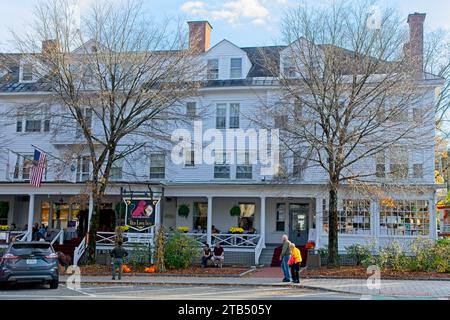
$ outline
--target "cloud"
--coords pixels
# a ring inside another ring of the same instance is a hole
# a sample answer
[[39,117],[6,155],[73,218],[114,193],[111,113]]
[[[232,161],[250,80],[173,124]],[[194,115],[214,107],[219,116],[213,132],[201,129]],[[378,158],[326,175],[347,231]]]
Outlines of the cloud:
[[[184,3],[181,7],[182,11],[195,15],[208,15],[213,20],[223,20],[233,25],[235,25],[243,21],[243,19],[248,19],[252,23],[256,25],[265,25],[270,16],[268,7],[270,3],[266,0],[224,0],[220,5],[216,1],[216,5],[212,4],[208,5],[204,2],[200,1],[189,1]],[[276,0],[277,3],[288,1],[286,0]]]
[[184,12],[189,13],[193,15],[199,16],[203,16],[207,14],[208,13],[206,9],[205,11],[205,3],[201,1],[187,1],[189,2],[185,2],[181,7],[181,10]]

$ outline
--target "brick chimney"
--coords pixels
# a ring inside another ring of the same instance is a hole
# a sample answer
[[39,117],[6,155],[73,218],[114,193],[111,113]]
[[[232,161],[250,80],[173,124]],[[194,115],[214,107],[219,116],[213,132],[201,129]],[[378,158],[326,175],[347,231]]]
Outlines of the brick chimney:
[[210,46],[210,39],[212,27],[208,21],[188,21],[189,29],[189,48],[196,53],[203,53],[209,50]]
[[426,13],[419,13],[415,12],[417,13],[409,14],[407,22],[408,22],[410,29],[410,41],[405,46],[405,53],[410,60],[411,65],[414,67],[415,71],[419,72],[419,73],[423,72],[424,56],[424,22],[426,17]]

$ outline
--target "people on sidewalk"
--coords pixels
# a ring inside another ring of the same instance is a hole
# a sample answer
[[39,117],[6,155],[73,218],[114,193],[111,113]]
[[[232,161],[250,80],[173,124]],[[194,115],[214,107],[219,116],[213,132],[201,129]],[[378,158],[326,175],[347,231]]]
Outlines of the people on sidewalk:
[[224,260],[224,249],[221,245],[220,242],[216,242],[213,251],[213,261],[215,266],[222,268]]
[[300,269],[300,265],[302,261],[300,250],[296,247],[294,243],[290,243],[290,250],[291,256],[289,262],[289,263],[291,270],[291,274],[293,283],[300,283],[299,273]]
[[122,247],[122,242],[118,241],[116,247],[111,251],[110,255],[113,261],[112,280],[115,280],[116,274],[116,268],[118,268],[118,279],[121,280],[123,264],[124,262],[124,258],[128,256],[128,254],[126,250]]
[[201,266],[204,268],[206,268],[209,260],[212,258],[212,253],[210,248],[208,244],[206,244],[204,250],[203,248],[203,253],[202,257]]
[[282,242],[283,242],[282,246],[282,250],[280,255],[281,267],[284,275],[283,282],[290,282],[290,276],[289,267],[288,263],[290,258],[290,242],[287,235],[283,235],[282,238]]

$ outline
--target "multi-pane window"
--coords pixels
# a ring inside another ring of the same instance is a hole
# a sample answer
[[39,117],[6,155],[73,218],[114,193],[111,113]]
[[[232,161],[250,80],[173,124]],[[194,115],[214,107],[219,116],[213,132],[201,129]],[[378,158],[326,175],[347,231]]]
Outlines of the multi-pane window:
[[229,179],[230,177],[230,166],[227,162],[227,152],[216,152],[215,157],[214,174],[214,178],[217,179]]
[[283,58],[283,73],[285,77],[295,77],[296,75],[296,71],[295,64],[292,57],[289,57],[287,56]]
[[400,108],[395,108],[390,111],[391,113],[391,120],[395,122],[407,122],[408,120],[408,110],[405,108],[398,107]]
[[195,165],[195,146],[193,141],[190,148],[185,149],[185,153],[184,158],[185,156],[184,163],[185,167],[194,167]]
[[208,203],[206,202],[194,202],[193,217],[193,224],[194,230],[198,230],[199,225],[202,231],[207,229],[207,219]]
[[150,157],[150,179],[164,179],[165,177],[165,156],[162,152],[157,154],[151,154]]
[[226,120],[227,106],[228,105],[220,103],[222,104],[217,104],[216,109],[216,129],[226,129]]
[[18,120],[16,123],[16,132],[22,132],[23,128],[23,124],[22,120]]
[[17,157],[14,173],[14,179],[23,180],[29,180],[30,178],[30,174],[33,163],[33,155],[22,155]]
[[430,219],[430,214],[428,201],[424,200],[400,200],[390,201],[382,200],[380,204],[380,235],[397,235],[414,236],[429,235]]
[[41,132],[41,120],[26,120],[25,123],[25,132]]
[[303,163],[304,159],[303,158],[299,153],[295,152],[293,155],[293,177],[301,179],[302,177],[303,179],[304,168]]
[[423,178],[424,172],[423,164],[424,162],[424,154],[423,150],[415,150],[413,153],[413,160],[412,158],[413,166],[413,172],[412,174],[413,178],[419,179]]
[[229,127],[230,129],[234,129],[239,128],[239,120],[240,108],[240,104],[238,103],[231,103],[230,106],[230,112]]
[[375,158],[376,162],[376,177],[379,178],[385,178],[386,176],[386,166],[385,151],[383,150],[376,154]]
[[83,156],[78,158],[77,165],[77,172],[76,170],[77,176],[77,182],[85,182],[89,180],[90,178],[90,172],[91,164],[90,157],[88,156]]
[[188,102],[186,105],[186,116],[189,118],[195,118],[196,116],[197,111],[196,110],[196,102]]
[[423,109],[421,108],[413,108],[413,121],[418,123],[422,123],[424,120],[424,118],[425,114]]
[[246,152],[237,152],[237,158],[236,175],[236,179],[252,179],[252,166],[250,162],[250,154],[247,150]]
[[[7,225],[8,223],[8,216],[9,210],[5,210],[4,212],[3,209],[0,213],[0,225]],[[9,202],[0,201],[0,204],[6,204],[9,208]]]
[[277,203],[276,206],[276,231],[284,232],[285,230],[286,210],[286,204],[284,203]]
[[119,159],[114,162],[111,168],[110,175],[111,180],[119,180],[123,178],[123,169],[124,159]]
[[408,157],[407,148],[402,146],[400,147],[394,147],[390,149],[390,172],[392,177],[395,178],[407,178],[408,176]]
[[251,228],[252,228],[254,223],[255,207],[255,203],[240,203],[239,205],[241,213],[239,219],[238,225],[242,228],[247,231]]
[[210,80],[217,80],[219,77],[219,63],[218,59],[209,59],[207,62],[207,79]]
[[22,65],[22,81],[33,81],[33,77],[34,69],[33,65],[30,63],[26,63]]
[[370,200],[352,200],[344,199],[343,204],[342,210],[338,214],[338,227],[339,233],[344,234],[370,234]]
[[234,79],[238,79],[242,78],[242,58],[231,58],[230,65],[230,78]]
[[[93,113],[92,108],[88,107],[82,109],[82,119],[80,119],[85,125],[88,130],[90,130],[92,127],[92,121]],[[77,137],[81,137],[83,134],[83,132],[81,124],[80,123],[77,127],[76,135]]]

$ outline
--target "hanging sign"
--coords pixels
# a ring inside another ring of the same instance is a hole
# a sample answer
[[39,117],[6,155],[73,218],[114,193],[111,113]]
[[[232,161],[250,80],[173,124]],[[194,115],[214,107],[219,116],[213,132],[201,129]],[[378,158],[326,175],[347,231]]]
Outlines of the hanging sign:
[[125,224],[130,228],[141,232],[149,229],[155,225],[155,218],[157,207],[158,202],[160,201],[160,197],[156,197],[154,192],[134,192],[126,194],[126,192],[122,190],[122,198],[124,202],[126,207],[125,216]]

